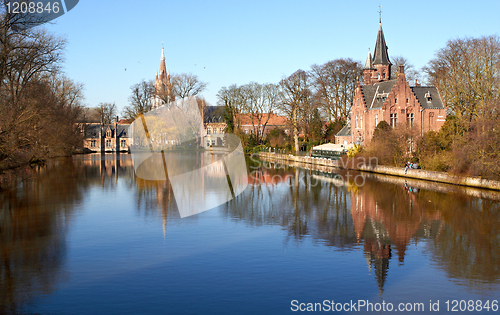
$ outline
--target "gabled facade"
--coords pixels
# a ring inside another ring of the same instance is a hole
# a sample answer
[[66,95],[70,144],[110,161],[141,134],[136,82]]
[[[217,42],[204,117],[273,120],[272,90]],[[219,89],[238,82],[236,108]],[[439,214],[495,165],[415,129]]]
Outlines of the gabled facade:
[[104,153],[107,152],[129,152],[130,144],[131,139],[128,134],[128,128],[131,124],[120,124],[115,121],[115,123],[107,125],[99,123],[90,123],[83,126],[84,138],[84,148],[91,151]]
[[[385,121],[393,128],[404,126],[414,128],[421,135],[430,130],[439,130],[446,120],[446,109],[437,89],[432,86],[410,86],[406,80],[403,66],[399,66],[397,78],[390,78],[391,67],[381,23],[380,22],[373,58],[369,50],[363,71],[364,84],[362,85],[358,80],[351,110],[350,124],[351,138],[351,143],[367,144],[371,141],[375,128],[381,121]],[[346,130],[342,130],[342,134],[337,134],[336,143],[347,141],[348,137]]]
[[206,134],[202,143],[202,146],[206,147],[221,146],[225,145],[225,134],[227,126],[225,120],[221,117],[208,117],[204,123],[205,130],[205,134]]

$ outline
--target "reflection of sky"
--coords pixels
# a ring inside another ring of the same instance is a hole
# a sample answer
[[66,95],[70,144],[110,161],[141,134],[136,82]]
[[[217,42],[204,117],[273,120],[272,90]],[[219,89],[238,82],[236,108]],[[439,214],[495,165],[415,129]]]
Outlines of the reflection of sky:
[[[62,267],[67,275],[65,281],[57,283],[57,290],[33,301],[25,310],[29,312],[73,314],[108,313],[139,314],[171,313],[176,314],[281,314],[290,312],[290,301],[295,299],[301,302],[321,302],[326,299],[341,302],[368,298],[373,304],[380,300],[374,267],[370,269],[365,258],[364,239],[357,245],[350,210],[345,218],[353,242],[352,246],[344,247],[328,239],[336,221],[335,198],[328,201],[328,187],[326,181],[318,188],[307,191],[299,190],[298,213],[293,207],[293,169],[289,182],[255,187],[249,186],[236,200],[212,210],[181,220],[176,211],[168,212],[165,219],[161,205],[156,203],[155,188],[142,188],[153,192],[139,201],[138,188],[130,184],[131,177],[124,176],[103,189],[98,185],[91,186],[78,206],[79,210],[68,225],[66,261]],[[477,299],[498,296],[498,285],[486,291],[474,291],[464,279],[452,280],[433,255],[434,239],[420,237],[411,239],[407,246],[404,263],[400,263],[394,249],[390,259],[388,273],[381,298],[388,302],[423,302],[427,308],[429,300],[440,299],[443,310],[445,299]],[[308,231],[299,241],[290,241],[290,226],[297,218],[307,223]],[[338,191],[347,194],[347,209],[351,207],[351,193],[347,187],[340,187]],[[145,212],[144,204],[151,202],[152,197],[151,211]],[[163,231],[163,220],[167,221]]]

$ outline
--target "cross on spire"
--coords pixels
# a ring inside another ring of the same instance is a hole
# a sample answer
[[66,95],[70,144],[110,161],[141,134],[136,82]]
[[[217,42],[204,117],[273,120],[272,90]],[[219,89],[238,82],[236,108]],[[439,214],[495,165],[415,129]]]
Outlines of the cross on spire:
[[379,8],[379,12],[378,10],[379,16],[379,23],[381,23],[381,16],[382,12],[381,7],[382,7],[380,4]]

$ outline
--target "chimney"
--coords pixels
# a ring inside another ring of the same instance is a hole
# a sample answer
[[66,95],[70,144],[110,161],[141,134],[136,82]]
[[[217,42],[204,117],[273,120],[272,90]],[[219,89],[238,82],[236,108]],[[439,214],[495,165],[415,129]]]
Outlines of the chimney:
[[398,69],[398,73],[400,74],[404,74],[404,65],[399,65]]
[[415,81],[415,87],[420,87],[421,86],[420,83],[419,84],[416,78]]

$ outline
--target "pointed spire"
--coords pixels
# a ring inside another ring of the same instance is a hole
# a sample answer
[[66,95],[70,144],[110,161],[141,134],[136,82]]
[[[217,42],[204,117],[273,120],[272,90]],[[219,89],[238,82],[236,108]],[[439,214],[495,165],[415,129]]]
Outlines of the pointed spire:
[[162,48],[161,57],[159,73],[159,77],[162,78],[165,74],[166,76],[166,68],[164,52],[163,41],[162,44]]
[[366,60],[365,65],[363,69],[365,70],[369,70],[374,69],[373,66],[372,62],[372,58],[371,53],[369,48],[368,50],[368,54]]
[[391,65],[391,63],[389,59],[387,50],[388,48],[386,44],[382,28],[381,21],[379,24],[378,34],[374,51],[373,61],[373,65]]

